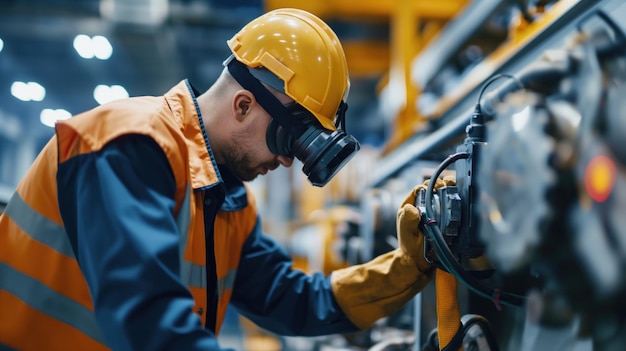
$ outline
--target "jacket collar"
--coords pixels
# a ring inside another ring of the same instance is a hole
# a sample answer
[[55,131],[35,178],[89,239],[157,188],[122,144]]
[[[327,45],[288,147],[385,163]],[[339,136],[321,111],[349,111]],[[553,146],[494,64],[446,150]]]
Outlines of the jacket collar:
[[195,192],[205,191],[220,185],[224,187],[225,199],[222,206],[223,210],[231,211],[244,208],[247,204],[246,189],[242,181],[235,176],[226,167],[218,167],[204,125],[196,97],[198,93],[186,78],[165,94],[165,98],[173,114],[180,126],[188,147],[190,172],[191,176],[191,185]]

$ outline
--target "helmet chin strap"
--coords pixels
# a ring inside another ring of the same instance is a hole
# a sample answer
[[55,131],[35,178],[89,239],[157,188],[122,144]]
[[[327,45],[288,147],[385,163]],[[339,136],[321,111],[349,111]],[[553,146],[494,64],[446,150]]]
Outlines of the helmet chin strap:
[[337,117],[335,123],[335,127],[343,130],[347,133],[346,127],[345,116],[348,107],[347,103],[346,103],[342,100],[340,103],[337,114]]

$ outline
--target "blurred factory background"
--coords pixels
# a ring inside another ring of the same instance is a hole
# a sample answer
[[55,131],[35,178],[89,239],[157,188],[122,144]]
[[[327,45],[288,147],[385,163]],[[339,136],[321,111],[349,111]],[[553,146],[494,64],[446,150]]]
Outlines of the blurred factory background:
[[[221,71],[223,62],[230,52],[225,42],[247,22],[265,11],[265,5],[262,1],[176,0],[52,0],[9,0],[0,2],[0,123],[3,127],[0,136],[2,198],[6,199],[7,191],[16,184],[35,154],[52,134],[54,121],[89,109],[114,98],[142,95],[159,95],[186,77],[201,91],[206,90]],[[389,29],[383,12],[374,21],[364,23],[356,19],[349,20],[341,16],[337,16],[334,26],[344,39],[377,45],[364,48],[353,56],[361,58],[355,61],[348,127],[364,143],[380,145],[385,137],[384,124],[376,108],[375,85],[388,64],[386,45]]]
[[[160,95],[180,80],[188,77],[201,92],[210,85],[222,69],[221,63],[230,54],[225,41],[247,22],[269,9],[295,5],[288,1],[154,0],[8,0],[0,2],[0,75],[3,83],[0,87],[0,99],[2,167],[0,172],[1,198],[16,184],[35,154],[51,135],[54,122],[118,97],[144,95]],[[389,3],[341,1],[335,4],[318,4],[310,0],[297,5],[320,15],[329,22],[345,44],[349,60],[352,83],[349,99],[348,129],[365,145],[380,148],[391,135],[393,120],[402,102],[404,83],[401,70],[444,24],[466,5],[466,0],[447,0],[437,4],[425,1]],[[483,35],[503,38],[506,34],[507,18],[496,18]],[[476,46],[458,56],[458,68],[463,69],[483,55]],[[398,87],[382,105],[378,96],[392,76]],[[390,76],[392,61],[398,69]],[[412,9],[408,12],[400,10],[407,6]],[[453,84],[455,72],[447,84]]]
[[[200,91],[206,90],[221,71],[223,61],[230,54],[226,41],[248,21],[271,9],[296,6],[317,14],[329,23],[345,46],[351,79],[346,128],[361,142],[362,150],[323,190],[309,185],[298,164],[252,181],[264,220],[265,231],[280,240],[294,256],[295,263],[304,270],[329,272],[349,264],[360,263],[395,247],[395,213],[407,191],[433,174],[443,160],[465,142],[466,128],[485,83],[499,73],[511,77],[509,87],[500,80],[490,88],[494,107],[517,84],[531,91],[508,105],[532,106],[536,115],[545,110],[550,117],[529,134],[522,134],[517,126],[502,126],[502,106],[489,110],[497,137],[489,140],[501,153],[487,152],[482,166],[494,195],[512,224],[529,223],[518,236],[502,237],[494,228],[480,235],[497,274],[488,283],[521,294],[534,304],[500,306],[498,297],[487,298],[461,283],[457,294],[463,314],[487,319],[492,327],[466,335],[465,350],[492,350],[487,334],[493,334],[503,350],[618,350],[626,348],[625,304],[618,299],[626,289],[626,241],[619,212],[626,204],[623,147],[617,142],[623,125],[623,110],[616,97],[621,95],[626,25],[626,6],[622,0],[328,0],[1,0],[0,5],[0,204],[5,203],[40,149],[52,135],[55,122],[114,99],[142,95],[160,95],[185,77]],[[427,347],[437,326],[436,289],[431,285],[406,308],[361,334],[313,338],[279,338],[236,318],[224,330],[223,343],[244,350],[419,350]],[[497,179],[486,175],[503,169],[516,175],[515,192],[498,199]],[[599,180],[590,176],[597,155],[608,155],[614,172]],[[580,239],[583,230],[598,236],[579,246],[565,244]],[[604,92],[602,103],[586,100],[589,88]],[[603,112],[584,114],[587,103],[605,106]],[[574,116],[580,120],[569,130],[559,121]],[[606,184],[609,188],[602,199],[592,194]],[[575,216],[597,226],[572,224]],[[608,277],[601,275],[606,266],[619,273]],[[549,109],[529,101],[550,101]],[[588,85],[592,72],[601,83]],[[589,56],[589,46],[598,54]],[[608,119],[596,122],[595,115]]]

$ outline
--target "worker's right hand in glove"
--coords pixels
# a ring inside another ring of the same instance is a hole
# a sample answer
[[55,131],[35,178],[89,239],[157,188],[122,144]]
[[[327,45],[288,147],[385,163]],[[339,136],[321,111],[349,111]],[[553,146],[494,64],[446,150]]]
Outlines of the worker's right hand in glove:
[[[427,186],[427,182],[417,186],[409,193],[399,209],[397,219],[397,235],[399,242],[399,247],[375,258],[368,262],[334,271],[331,276],[331,285],[336,301],[349,319],[357,326],[363,329],[369,328],[376,320],[396,312],[425,287],[431,279],[434,271],[434,266],[428,265],[423,256],[424,235],[419,231],[420,214],[415,205],[415,198],[419,191]],[[437,188],[452,183],[438,180],[436,184]]]
[[[424,235],[419,229],[419,225],[421,218],[419,211],[415,204],[418,193],[423,189],[425,190],[429,184],[429,179],[422,184],[416,186],[412,190],[406,197],[399,209],[397,215],[397,235],[399,246],[403,252],[413,260],[420,270],[424,272],[430,269],[431,265],[424,259]],[[436,190],[442,187],[455,185],[455,179],[447,177],[443,179],[437,178],[434,188]]]

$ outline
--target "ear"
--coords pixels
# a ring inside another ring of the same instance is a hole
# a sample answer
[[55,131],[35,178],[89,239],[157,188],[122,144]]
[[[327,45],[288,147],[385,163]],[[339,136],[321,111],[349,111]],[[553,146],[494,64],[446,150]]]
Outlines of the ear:
[[238,121],[242,121],[246,116],[248,116],[251,110],[251,105],[255,102],[255,98],[251,92],[247,90],[240,90],[235,93],[233,100],[233,104],[232,108],[235,116]]

